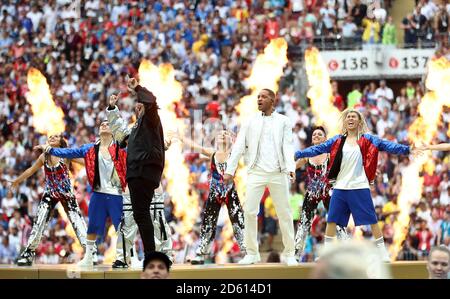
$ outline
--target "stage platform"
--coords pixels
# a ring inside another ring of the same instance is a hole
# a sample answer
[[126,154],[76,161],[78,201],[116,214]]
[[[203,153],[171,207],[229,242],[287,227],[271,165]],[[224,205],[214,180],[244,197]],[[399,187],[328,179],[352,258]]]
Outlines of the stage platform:
[[[170,278],[175,279],[301,279],[308,278],[315,263],[303,263],[298,266],[288,267],[282,264],[261,264],[246,266],[240,266],[236,264],[212,265],[202,265],[196,266],[180,264],[174,265],[171,272]],[[141,270],[133,269],[113,269],[109,266],[105,265],[97,266],[91,269],[80,269],[73,265],[38,265],[40,264],[29,267],[19,267],[12,265],[0,265],[0,279],[73,279],[77,278],[86,279],[136,279],[140,277]],[[422,279],[427,278],[426,262],[421,261],[419,262],[395,262],[390,264],[393,277],[397,279]]]

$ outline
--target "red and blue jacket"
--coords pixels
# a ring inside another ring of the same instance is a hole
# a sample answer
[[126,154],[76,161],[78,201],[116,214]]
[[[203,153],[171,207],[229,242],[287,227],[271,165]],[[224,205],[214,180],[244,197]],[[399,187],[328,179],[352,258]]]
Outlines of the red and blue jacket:
[[[52,148],[49,150],[49,154],[54,156],[71,159],[80,158],[84,158],[87,177],[89,182],[93,189],[99,186],[100,179],[99,175],[98,158],[98,154],[100,146],[100,142],[82,145],[80,148]],[[114,165],[120,180],[122,191],[125,191],[126,185],[126,160],[127,154],[126,150],[120,148],[117,142],[114,142],[109,148],[109,152],[114,163]]]
[[[397,144],[366,133],[359,138],[357,142],[361,150],[364,170],[369,182],[372,183],[375,178],[378,161],[378,151],[385,151],[391,154],[397,154],[408,155],[410,152],[410,147],[407,145]],[[340,171],[342,160],[342,151],[347,135],[337,135],[321,144],[295,152],[295,160],[302,158],[313,157],[325,153],[330,153],[330,162],[328,166],[328,177],[330,181],[335,181]]]

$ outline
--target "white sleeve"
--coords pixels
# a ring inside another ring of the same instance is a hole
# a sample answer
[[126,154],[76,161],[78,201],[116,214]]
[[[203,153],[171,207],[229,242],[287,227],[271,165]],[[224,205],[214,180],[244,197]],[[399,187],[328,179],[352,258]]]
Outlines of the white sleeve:
[[245,152],[246,148],[246,138],[247,133],[248,123],[245,123],[241,128],[239,132],[235,143],[233,146],[232,151],[230,157],[227,162],[227,168],[224,174],[228,174],[234,176],[236,170],[238,165],[239,160],[243,153]]

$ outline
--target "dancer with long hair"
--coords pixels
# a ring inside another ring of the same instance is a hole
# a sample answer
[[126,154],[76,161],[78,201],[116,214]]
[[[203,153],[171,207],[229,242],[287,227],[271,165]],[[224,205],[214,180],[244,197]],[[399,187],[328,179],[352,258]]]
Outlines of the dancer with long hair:
[[383,236],[379,226],[370,191],[370,184],[375,180],[379,151],[385,151],[392,154],[403,155],[419,153],[411,146],[403,145],[384,140],[374,135],[370,134],[365,120],[362,114],[354,109],[347,109],[342,114],[340,119],[341,125],[341,134],[335,136],[324,143],[296,152],[295,159],[317,156],[326,153],[330,153],[330,162],[328,178],[333,184],[333,190],[329,210],[325,238],[325,246],[336,240],[336,225],[347,226],[351,213],[357,226],[370,224],[375,243],[381,252],[383,260],[389,261],[389,255],[385,247]]
[[[68,168],[70,161],[46,153],[42,153],[34,164],[12,182],[11,189],[16,190],[22,182],[37,172],[43,166],[45,174],[45,191],[39,204],[37,212],[27,244],[19,256],[16,262],[18,266],[31,266],[33,262],[36,250],[42,237],[43,233],[49,222],[52,210],[59,201],[61,203],[74,230],[77,237],[83,248],[86,248],[86,241],[87,227],[74,194],[73,191]],[[47,142],[51,146],[57,148],[66,148],[67,144],[62,135],[50,135]],[[84,164],[83,159],[73,159],[72,161],[79,163]]]
[[205,204],[200,233],[200,243],[196,253],[196,257],[191,260],[191,264],[203,264],[206,256],[210,254],[210,246],[215,237],[218,218],[220,210],[224,203],[227,207],[235,237],[242,252],[245,252],[244,237],[244,215],[243,211],[234,182],[230,186],[223,181],[223,176],[227,166],[227,160],[230,155],[233,142],[233,137],[230,132],[223,130],[216,137],[216,148],[209,148],[198,145],[191,140],[180,136],[177,137],[184,143],[195,150],[206,156],[211,160],[210,167],[211,174],[209,192],[208,198]]
[[42,146],[45,152],[58,157],[71,159],[78,158],[84,158],[88,181],[93,190],[89,203],[88,215],[87,244],[84,257],[77,265],[81,267],[92,267],[94,263],[93,259],[94,255],[95,244],[98,236],[104,236],[105,232],[106,219],[109,217],[117,232],[121,220],[123,205],[122,193],[125,191],[127,185],[126,180],[126,151],[120,147],[118,143],[114,139],[107,119],[100,123],[99,130],[99,140],[94,143],[85,144],[80,147],[70,148],[55,148],[50,145]]
[[[296,255],[300,260],[304,251],[306,238],[311,229],[312,221],[319,203],[322,202],[327,212],[329,208],[332,187],[327,177],[330,158],[328,152],[315,157],[298,159],[296,162],[296,168],[300,168],[306,165],[306,188],[305,197],[301,209],[301,217],[298,226],[295,241]],[[327,135],[324,127],[318,126],[313,129],[312,136],[312,145],[317,145],[326,141]],[[347,235],[345,227],[337,225],[337,234],[339,239],[346,239]]]

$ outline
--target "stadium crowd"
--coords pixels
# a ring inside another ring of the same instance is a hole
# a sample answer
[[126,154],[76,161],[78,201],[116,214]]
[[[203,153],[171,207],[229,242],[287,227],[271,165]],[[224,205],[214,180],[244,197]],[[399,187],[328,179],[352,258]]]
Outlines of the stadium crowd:
[[[176,77],[184,87],[182,101],[174,108],[179,118],[192,118],[195,110],[205,111],[203,118],[226,119],[234,131],[237,126],[237,113],[234,108],[241,98],[249,92],[244,80],[250,73],[252,63],[271,38],[284,37],[291,48],[314,44],[323,48],[325,44],[335,47],[358,48],[363,44],[379,43],[396,46],[396,29],[388,13],[390,0],[377,11],[375,21],[365,18],[367,6],[358,0],[308,0],[232,1],[228,0],[206,1],[109,1],[87,0],[78,9],[65,0],[33,1],[31,7],[28,1],[3,0],[0,4],[0,113],[0,263],[13,263],[28,237],[37,206],[43,192],[43,171],[28,179],[16,193],[10,192],[9,183],[35,161],[38,154],[32,151],[33,146],[45,143],[46,137],[36,132],[32,124],[32,110],[26,99],[28,68],[35,67],[46,76],[55,103],[65,112],[66,135],[70,147],[94,141],[100,121],[104,119],[107,100],[110,95],[121,91],[125,99],[119,104],[124,117],[131,121],[132,111],[124,80],[126,74],[136,75],[141,60],[145,58],[156,64],[170,62],[176,71]],[[407,81],[401,89],[393,91],[382,81],[357,86],[347,95],[339,94],[339,82],[333,82],[335,104],[340,110],[358,105],[367,117],[371,131],[386,139],[407,142],[407,128],[418,115],[417,107],[426,91],[422,83]],[[432,245],[443,243],[450,248],[450,212],[449,155],[437,152],[432,154],[436,167],[431,173],[424,173],[424,197],[410,209],[411,221],[408,236],[398,258],[409,260],[424,259]],[[421,0],[414,11],[403,20],[406,46],[434,46],[435,41],[440,43],[439,55],[448,55],[448,21],[450,4],[440,7],[432,1]],[[380,174],[373,190],[373,198],[387,243],[392,242],[393,231],[392,224],[399,210],[396,201],[401,181],[400,171],[409,163],[408,157],[393,157],[382,153],[379,165]],[[300,99],[295,88],[297,70],[295,58],[290,58],[280,82],[277,110],[289,116],[294,126],[295,148],[300,149],[309,145],[311,132],[315,119],[305,99]],[[64,218],[55,210],[37,253],[37,263],[71,263],[81,258]],[[170,194],[166,194],[166,217],[173,227],[176,262],[184,262],[193,256],[198,239],[200,219],[191,232],[184,236],[177,233],[178,220],[173,214],[173,203]],[[186,151],[186,158],[201,206],[206,198],[209,169],[208,162],[197,154]],[[304,260],[312,261],[324,234],[326,212],[322,206],[315,217]],[[90,190],[84,171],[80,169],[73,180],[76,197],[86,217]],[[297,172],[298,184],[293,185],[291,201],[295,222],[299,219],[304,190],[302,169]],[[264,226],[266,218],[275,217],[265,196],[260,207],[261,242],[272,238]],[[446,107],[434,142],[448,142],[447,130],[450,120],[450,108]],[[115,243],[108,233],[98,244],[100,261],[105,260],[108,251]],[[213,257],[224,247],[218,233],[213,246]],[[227,259],[232,262],[239,255],[237,244],[228,252]],[[225,224],[226,212],[219,218],[219,231]],[[361,236],[370,238],[370,232],[363,227]],[[197,124],[194,130],[203,130]]]

